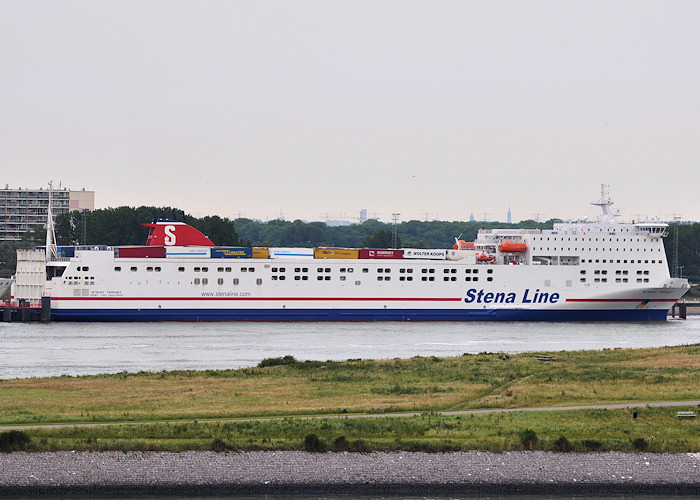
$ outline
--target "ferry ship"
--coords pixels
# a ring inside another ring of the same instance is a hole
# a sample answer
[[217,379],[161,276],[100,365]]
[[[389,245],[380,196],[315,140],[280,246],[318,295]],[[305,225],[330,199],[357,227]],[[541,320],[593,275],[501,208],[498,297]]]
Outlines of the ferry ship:
[[146,225],[150,227],[146,247],[115,247],[97,246],[60,248],[48,243],[46,250],[18,250],[18,268],[12,288],[12,300],[29,299],[28,294],[50,297],[52,321],[218,321],[239,320],[262,321],[435,321],[439,320],[632,321],[665,320],[669,310],[689,288],[688,280],[670,277],[664,246],[667,224],[659,222],[619,222],[604,188],[600,200],[594,203],[603,210],[598,221],[583,220],[555,223],[551,230],[509,229],[482,229],[473,243],[457,240],[452,249],[231,248],[217,246],[195,228],[176,220],[158,219]]

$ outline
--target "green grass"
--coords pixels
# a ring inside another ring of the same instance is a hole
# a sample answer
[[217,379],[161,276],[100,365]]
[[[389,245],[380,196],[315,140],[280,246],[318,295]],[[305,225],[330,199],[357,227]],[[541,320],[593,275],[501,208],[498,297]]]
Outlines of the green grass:
[[261,421],[229,422],[160,423],[141,425],[130,424],[89,428],[79,427],[25,429],[31,440],[29,451],[85,450],[157,450],[163,451],[210,450],[218,443],[218,451],[281,450],[305,450],[305,438],[312,433],[318,436],[323,451],[464,451],[474,449],[499,452],[504,451],[530,449],[521,442],[521,435],[526,428],[535,432],[538,441],[531,449],[558,451],[557,442],[564,436],[570,445],[568,451],[607,451],[700,452],[700,426],[696,419],[680,420],[676,418],[676,408],[640,408],[637,420],[632,419],[632,410],[584,410],[553,412],[520,412],[458,416],[445,416],[430,414],[415,417],[329,418],[314,420],[286,419]]
[[[32,449],[170,449],[303,449],[306,437],[315,433],[322,449],[374,450],[410,449],[443,450],[470,449],[498,450],[523,449],[519,436],[528,428],[536,432],[538,449],[608,450],[698,451],[700,436],[696,419],[676,420],[675,409],[642,409],[636,423],[631,418],[631,410],[605,411],[522,412],[454,417],[436,416],[430,412],[487,408],[520,408],[686,400],[700,400],[700,345],[661,348],[521,354],[513,355],[486,353],[449,358],[421,357],[380,361],[365,360],[298,362],[288,359],[282,364],[236,370],[213,370],[5,380],[0,381],[0,425],[24,425],[42,423],[149,422],[153,424],[88,428],[28,429]],[[288,418],[273,421],[204,423],[200,420],[333,415],[360,413],[380,414],[400,411],[422,412],[424,417],[301,420]],[[535,355],[554,356],[555,362],[536,361]]]

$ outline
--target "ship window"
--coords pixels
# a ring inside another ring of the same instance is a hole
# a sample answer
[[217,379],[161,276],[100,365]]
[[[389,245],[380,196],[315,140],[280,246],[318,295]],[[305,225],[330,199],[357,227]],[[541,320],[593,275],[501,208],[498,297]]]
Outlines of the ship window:
[[331,277],[330,276],[326,276],[323,278],[327,281],[331,280]]
[[273,281],[278,279],[277,275],[273,275],[271,278]]
[[585,275],[586,274],[586,270],[581,270],[580,273],[581,275]]
[[430,268],[432,269],[429,269],[429,273],[435,273],[435,269],[434,268]]
[[279,271],[282,272],[286,272],[286,268],[280,268]]
[[427,277],[425,276],[423,276],[422,279],[422,281],[427,281]]
[[340,281],[344,281],[346,280],[346,276],[340,276]]
[[201,284],[200,283],[200,279],[199,278],[195,278],[194,280],[194,284],[197,285]]
[[303,275],[305,276],[302,276],[302,280],[308,280],[308,276],[307,275]]
[[224,282],[223,278],[218,278],[217,282],[219,286],[224,284]]
[[383,271],[383,269],[382,268],[378,268],[377,271],[378,273],[382,273]]
[[320,281],[324,280],[323,279],[323,276],[317,276],[317,280]]
[[298,281],[299,279],[300,281],[301,277],[297,275],[297,276],[294,277],[294,279]]
[[357,280],[359,281],[355,281],[355,285],[358,285],[358,287],[361,283],[361,281]]
[[284,275],[282,275],[278,278],[281,280],[285,280],[286,278],[286,276]]
[[200,272],[201,270],[201,268],[199,267],[194,267],[194,272]]
[[113,269],[117,272],[120,272],[121,271],[121,267],[119,266],[118,266]]
[[487,272],[489,274],[493,274],[493,269],[488,269]]
[[472,278],[470,276],[466,276],[468,277],[465,277],[465,281],[471,281]]
[[218,267],[217,270],[217,272],[224,272],[224,268],[222,267]]
[[450,279],[452,280],[450,281],[456,281],[456,277],[454,276],[453,275]]
[[296,268],[295,267],[294,272],[301,272],[301,268]]
[[377,276],[377,281],[383,281],[383,276]]
[[369,269],[368,271],[368,268],[363,268],[362,271],[364,273],[368,273]]
[[465,273],[470,273],[473,271],[470,269],[465,269]]
[[131,267],[131,271],[133,272],[136,272],[137,271],[137,267],[133,266],[135,267]]
[[184,272],[185,270],[185,268],[183,267],[178,267],[178,271],[180,272]]
[[156,267],[153,269],[157,272],[160,272],[161,270],[161,268],[160,267]]
[[331,269],[329,268],[325,268],[325,272],[328,273],[332,272],[331,271]]
[[233,284],[235,285],[239,285],[239,278],[234,278],[233,280]]
[[261,285],[262,283],[262,279],[258,278],[256,281],[257,286],[258,285]]
[[445,281],[450,281],[450,277],[448,276],[446,276],[442,279]]
[[342,273],[345,273],[346,272],[346,268],[341,268],[338,270]]
[[207,278],[203,278],[202,280],[202,284],[204,285],[208,284],[208,280]]
[[89,271],[89,267],[85,266],[84,266],[82,270],[85,271]]
[[478,269],[474,269],[473,272],[473,273],[477,273],[480,271]]
[[449,274],[450,270],[448,269],[444,269],[443,272],[445,274]]
[[202,272],[208,272],[208,267],[202,267]]
[[478,281],[479,278],[475,276],[474,278],[473,276],[473,281]]
[[429,279],[429,281],[434,281],[435,279],[435,277],[434,276],[430,276]]
[[493,277],[489,276],[491,277],[487,277],[487,281],[493,281]]
[[153,267],[149,267],[151,266],[147,267],[147,272],[153,272]]

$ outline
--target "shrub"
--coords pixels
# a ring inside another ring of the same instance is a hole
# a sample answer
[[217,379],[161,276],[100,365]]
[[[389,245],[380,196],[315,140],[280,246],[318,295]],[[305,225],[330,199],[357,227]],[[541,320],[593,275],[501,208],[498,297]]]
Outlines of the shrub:
[[522,445],[527,449],[532,450],[537,445],[539,441],[537,436],[534,430],[528,428],[523,430],[519,434],[519,438]]
[[361,439],[356,439],[358,440],[353,441],[351,445],[351,451],[362,453],[364,453],[368,451],[368,447],[365,441]]
[[635,450],[640,451],[646,451],[648,448],[648,443],[645,439],[640,437],[640,438],[633,439],[632,444]]
[[349,448],[349,443],[345,436],[340,436],[334,440],[334,447],[336,451],[347,451]]
[[602,443],[600,440],[592,439],[587,439],[582,441],[583,446],[588,450],[593,451],[595,451],[602,447]]
[[228,450],[229,448],[227,444],[223,441],[217,438],[213,440],[211,447],[212,451],[219,452],[223,452]]
[[266,358],[261,361],[257,366],[260,368],[275,366],[286,365],[297,363],[297,360],[293,357],[295,356],[287,355],[283,357],[271,358]]
[[24,431],[12,430],[11,431],[0,433],[0,452],[9,452],[25,450],[31,441],[31,439]]
[[562,435],[558,439],[554,441],[554,445],[557,450],[561,452],[566,452],[571,451],[571,445],[569,441],[566,437]]
[[325,452],[325,447],[324,443],[320,440],[316,434],[312,433],[305,436],[304,447],[305,451],[312,452]]

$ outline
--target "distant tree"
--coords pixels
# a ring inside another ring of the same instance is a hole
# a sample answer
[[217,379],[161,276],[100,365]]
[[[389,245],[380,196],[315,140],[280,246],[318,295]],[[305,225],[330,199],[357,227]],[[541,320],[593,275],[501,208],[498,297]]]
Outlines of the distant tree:
[[[361,247],[366,248],[393,248],[393,231],[386,229],[388,230],[380,230],[376,232],[371,236],[365,237],[360,244]],[[401,239],[397,235],[397,247],[401,248]]]

